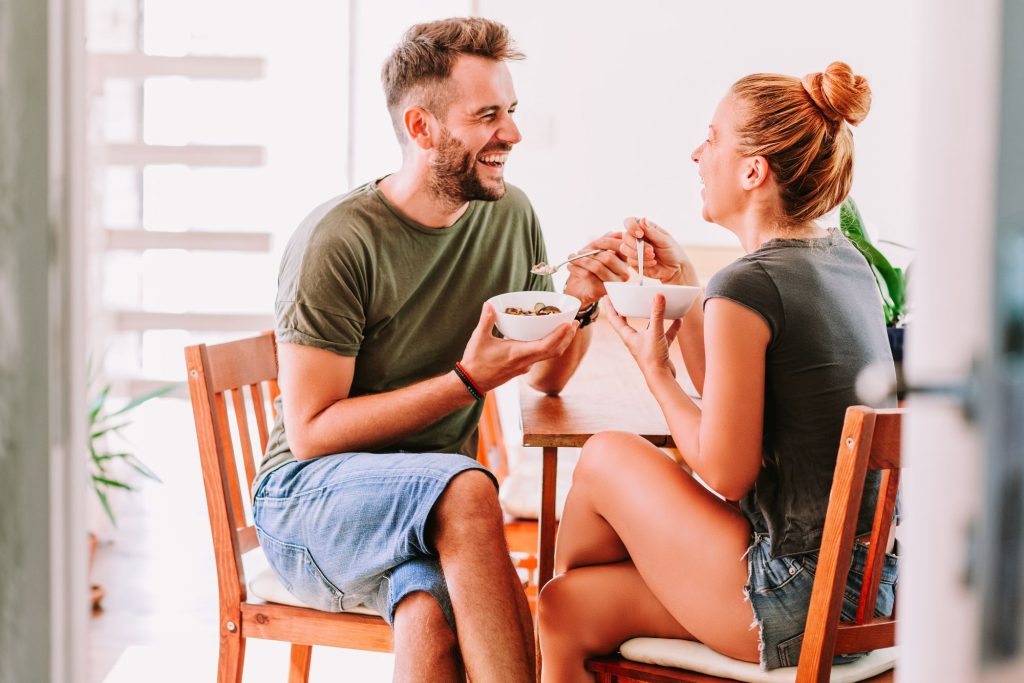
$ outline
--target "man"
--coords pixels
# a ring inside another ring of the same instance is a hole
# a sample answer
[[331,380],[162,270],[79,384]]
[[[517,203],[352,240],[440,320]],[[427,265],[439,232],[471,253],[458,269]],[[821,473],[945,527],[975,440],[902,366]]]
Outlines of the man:
[[575,270],[565,288],[585,305],[581,317],[533,343],[493,337],[494,311],[482,302],[498,293],[525,289],[551,290],[550,279],[528,272],[547,256],[536,216],[522,191],[503,183],[504,164],[521,135],[512,118],[517,101],[505,60],[521,58],[503,25],[482,19],[454,19],[413,26],[383,66],[382,79],[403,158],[401,170],[317,208],[290,240],[281,267],[276,312],[282,406],[254,489],[256,526],[267,557],[287,587],[311,606],[334,611],[364,603],[379,611],[395,629],[395,680],[526,681],[534,677],[533,625],[520,583],[508,557],[494,478],[473,459],[482,394],[523,373],[537,389],[557,394],[574,371],[588,344],[588,331],[577,331],[594,313],[603,289],[600,277],[625,278],[626,267],[613,251],[602,255],[585,270]]

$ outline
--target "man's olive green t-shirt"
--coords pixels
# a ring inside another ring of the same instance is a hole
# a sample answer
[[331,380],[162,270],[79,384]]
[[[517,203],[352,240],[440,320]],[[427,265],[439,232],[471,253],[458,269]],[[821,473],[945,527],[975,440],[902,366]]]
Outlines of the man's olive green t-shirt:
[[[464,214],[449,228],[429,228],[404,217],[372,182],[321,206],[303,221],[287,245],[280,268],[276,306],[276,333],[278,342],[311,346],[356,358],[350,397],[387,392],[447,373],[460,358],[480,316],[482,305],[488,298],[504,292],[524,290],[552,290],[551,278],[530,274],[531,265],[548,260],[539,223],[525,193],[509,184],[500,201],[471,201]],[[416,434],[374,450],[378,452],[442,452],[475,455],[477,426],[482,408],[480,401],[450,414]],[[256,492],[267,473],[295,459],[289,447],[280,403],[268,447],[252,489]]]

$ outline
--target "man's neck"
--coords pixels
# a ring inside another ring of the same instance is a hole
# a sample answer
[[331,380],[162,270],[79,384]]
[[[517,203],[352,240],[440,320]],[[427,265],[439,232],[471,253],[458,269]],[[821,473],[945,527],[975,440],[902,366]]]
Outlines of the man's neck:
[[467,201],[457,204],[445,202],[432,191],[429,184],[426,170],[420,171],[403,166],[401,170],[381,180],[378,187],[387,199],[406,217],[424,226],[434,228],[446,228],[454,224],[465,212],[469,205]]

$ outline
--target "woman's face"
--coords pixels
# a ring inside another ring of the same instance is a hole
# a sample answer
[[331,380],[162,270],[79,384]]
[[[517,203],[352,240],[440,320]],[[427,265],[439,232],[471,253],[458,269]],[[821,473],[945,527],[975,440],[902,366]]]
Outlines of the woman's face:
[[702,185],[703,215],[704,220],[728,226],[731,217],[741,211],[744,198],[741,184],[744,171],[742,167],[743,158],[737,151],[736,127],[738,106],[735,97],[729,93],[719,104],[713,116],[705,141],[694,150],[690,158],[698,165],[698,171]]

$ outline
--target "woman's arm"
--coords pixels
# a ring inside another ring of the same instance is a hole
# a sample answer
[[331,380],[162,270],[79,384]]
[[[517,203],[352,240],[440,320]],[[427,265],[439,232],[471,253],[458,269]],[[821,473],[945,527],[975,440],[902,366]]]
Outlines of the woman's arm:
[[610,321],[640,366],[649,387],[662,409],[677,448],[696,474],[711,487],[731,501],[741,499],[754,484],[761,467],[763,432],[765,355],[771,331],[763,318],[744,306],[723,298],[708,300],[704,322],[706,371],[701,409],[697,407],[677,382],[666,350],[680,327],[678,322],[665,331],[663,322],[664,298],[659,296],[655,299],[650,326],[643,332],[634,331],[611,308]]

